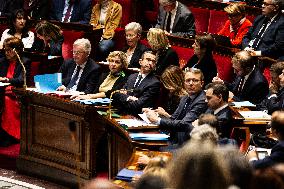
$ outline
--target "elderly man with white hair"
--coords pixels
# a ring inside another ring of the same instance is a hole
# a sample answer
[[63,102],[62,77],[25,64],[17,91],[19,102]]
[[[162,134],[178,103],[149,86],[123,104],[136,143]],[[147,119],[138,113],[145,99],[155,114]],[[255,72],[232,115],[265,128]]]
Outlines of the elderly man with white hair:
[[183,4],[178,1],[174,0],[159,0],[160,5],[158,17],[156,26],[154,27],[159,28],[165,30],[168,34],[176,36],[183,37],[193,36],[196,34],[195,29],[195,22],[193,14],[191,12],[186,5]]
[[76,40],[73,45],[73,59],[66,60],[62,65],[59,71],[62,75],[62,85],[56,90],[65,91],[77,91],[84,92],[87,94],[93,92],[96,87],[97,87],[100,73],[100,66],[93,60],[89,57],[91,50],[91,44],[89,40],[84,38]]

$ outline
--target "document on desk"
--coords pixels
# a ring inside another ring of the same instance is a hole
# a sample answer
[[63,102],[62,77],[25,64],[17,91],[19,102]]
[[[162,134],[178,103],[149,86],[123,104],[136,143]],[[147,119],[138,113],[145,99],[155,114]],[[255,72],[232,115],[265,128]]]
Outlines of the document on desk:
[[271,120],[271,116],[266,113],[267,112],[261,111],[239,111],[239,112],[245,119],[245,121],[254,121],[252,120],[261,121],[269,121]]
[[10,83],[6,83],[0,82],[0,87],[2,87],[10,85]]
[[34,76],[34,80],[37,91],[37,92],[46,93],[56,92],[56,90],[58,87],[62,85],[62,74],[60,73],[53,73],[55,74],[50,74],[38,75]]
[[116,119],[117,122],[121,125],[126,125],[128,127],[134,127],[149,126],[158,126],[154,124],[150,124],[142,120],[134,119]]
[[97,105],[108,105],[110,103],[110,99],[108,98],[97,98],[95,99],[89,99],[79,100],[75,100],[73,101],[79,102],[83,104],[88,104],[88,105],[92,104]]
[[248,101],[242,101],[240,102],[232,102],[233,106],[234,107],[238,108],[241,107],[256,107],[256,105]]
[[143,173],[143,171],[130,170],[125,168],[121,170],[120,170],[116,177],[116,179],[122,180],[130,182],[134,176],[141,176]]
[[129,133],[130,137],[134,140],[144,140],[157,141],[161,141],[168,140],[168,139],[170,136],[166,134],[160,133],[156,134],[158,133]]

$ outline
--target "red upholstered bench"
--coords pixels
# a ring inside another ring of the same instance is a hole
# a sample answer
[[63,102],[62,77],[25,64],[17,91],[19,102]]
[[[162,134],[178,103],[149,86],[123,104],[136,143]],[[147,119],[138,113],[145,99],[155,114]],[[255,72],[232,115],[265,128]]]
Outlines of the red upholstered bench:
[[189,7],[195,19],[196,32],[197,34],[200,33],[207,32],[208,30],[209,21],[210,13],[209,9],[199,8],[193,7]]
[[221,79],[226,81],[231,82],[233,78],[233,70],[231,61],[231,57],[214,53],[213,56],[217,67],[218,75]]
[[188,48],[176,46],[172,46],[173,49],[177,52],[179,59],[180,67],[183,68],[191,57],[193,56],[194,52],[195,51],[191,48]]
[[216,33],[223,27],[225,23],[228,18],[225,11],[210,10],[209,24],[208,27],[208,33]]
[[64,40],[62,47],[62,53],[64,60],[69,59],[73,57],[72,51],[73,47],[73,43],[78,39],[84,37],[84,33],[83,31],[63,30]]

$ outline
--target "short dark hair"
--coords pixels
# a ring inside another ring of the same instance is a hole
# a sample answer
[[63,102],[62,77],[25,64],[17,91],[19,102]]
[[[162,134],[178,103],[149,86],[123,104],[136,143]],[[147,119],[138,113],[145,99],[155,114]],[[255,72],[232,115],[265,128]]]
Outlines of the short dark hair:
[[203,33],[204,34],[196,35],[195,40],[200,46],[201,49],[206,49],[207,54],[208,53],[211,53],[214,49],[216,46],[216,42],[214,38],[213,38],[211,34]]
[[213,94],[217,96],[221,95],[223,100],[223,101],[228,102],[229,95],[229,91],[227,87],[224,84],[210,83],[204,88],[207,89],[207,90],[211,88],[213,89]]
[[[146,53],[147,54],[151,54],[157,56],[156,53],[155,53],[152,51],[146,51],[142,54],[141,59],[142,60],[143,60]],[[157,61],[157,58],[156,59]]]
[[208,113],[204,113],[200,115],[198,119],[198,125],[202,125],[207,124],[216,129],[217,129],[219,124],[218,121],[217,117],[215,115]]
[[22,55],[24,47],[23,42],[21,41],[22,40],[16,37],[11,37],[6,39],[5,39],[3,43],[3,47],[5,48],[8,47],[12,49],[15,49],[20,56]]
[[284,111],[276,111],[272,114],[271,123],[271,128],[275,130],[276,132],[276,133],[280,134],[281,138],[284,139]]

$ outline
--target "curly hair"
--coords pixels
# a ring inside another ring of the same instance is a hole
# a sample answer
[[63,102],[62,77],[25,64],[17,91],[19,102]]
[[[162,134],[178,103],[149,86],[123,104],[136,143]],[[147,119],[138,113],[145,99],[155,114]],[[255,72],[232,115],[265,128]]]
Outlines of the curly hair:
[[123,52],[121,51],[114,51],[112,52],[108,55],[107,60],[109,60],[109,59],[117,56],[119,57],[121,62],[123,66],[123,70],[127,69],[128,67],[127,55]]

